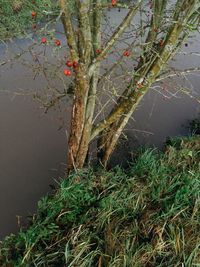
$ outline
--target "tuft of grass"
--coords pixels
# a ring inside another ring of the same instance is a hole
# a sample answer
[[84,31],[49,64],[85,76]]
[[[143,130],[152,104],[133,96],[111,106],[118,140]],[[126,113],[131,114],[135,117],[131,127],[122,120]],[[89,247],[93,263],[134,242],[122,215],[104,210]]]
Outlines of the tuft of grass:
[[55,192],[44,197],[39,201],[37,214],[31,221],[29,227],[21,229],[18,234],[7,236],[0,246],[0,266],[21,266],[39,266],[96,267],[151,267],[200,266],[200,136],[189,138],[169,140],[165,153],[160,153],[155,150],[147,150],[140,152],[135,160],[129,164],[129,168],[124,170],[117,167],[107,172],[101,169],[84,169],[77,173],[73,173],[61,181],[58,188]]

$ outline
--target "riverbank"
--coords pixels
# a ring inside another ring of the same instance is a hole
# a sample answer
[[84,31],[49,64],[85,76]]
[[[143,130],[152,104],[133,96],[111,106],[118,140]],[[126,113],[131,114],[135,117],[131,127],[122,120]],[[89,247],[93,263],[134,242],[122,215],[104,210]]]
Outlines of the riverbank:
[[0,246],[0,266],[49,266],[82,266],[99,266],[115,266],[140,267],[150,266],[154,267],[195,266],[200,263],[200,219],[199,215],[200,179],[200,136],[169,140],[164,154],[155,150],[147,150],[139,151],[137,156],[126,171],[117,167],[107,172],[101,169],[85,169],[78,173],[64,178],[55,192],[44,197],[39,201],[37,214],[31,220],[28,228],[21,229],[18,234],[7,237]]

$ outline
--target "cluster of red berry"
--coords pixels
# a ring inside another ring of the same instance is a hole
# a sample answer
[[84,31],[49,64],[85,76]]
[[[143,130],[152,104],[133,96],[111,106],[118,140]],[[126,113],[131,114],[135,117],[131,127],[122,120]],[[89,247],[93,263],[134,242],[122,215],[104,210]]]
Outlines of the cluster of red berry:
[[[66,66],[70,68],[73,67],[73,68],[77,68],[78,66],[78,62],[75,61],[73,62],[69,60],[66,61]],[[63,71],[65,76],[71,76],[72,74],[72,72],[68,69],[64,69],[64,71]],[[31,14],[32,18],[35,19],[36,19],[37,15],[37,12],[36,11],[32,11]],[[41,39],[41,43],[44,44],[48,43],[47,42],[47,38],[46,37],[42,37]],[[62,45],[61,44],[61,41],[57,39],[55,41],[55,45],[58,46]],[[35,25],[34,23],[33,28],[36,29],[36,24]],[[33,4],[35,4],[35,1],[32,1]]]
[[[78,67],[78,62],[74,61],[73,63],[71,60],[67,60],[66,62],[66,66],[70,68],[73,68],[71,67],[76,68]],[[72,74],[72,72],[68,69],[64,69],[64,71],[63,71],[65,76],[71,76]]]
[[[78,62],[74,61],[73,63],[71,60],[67,60],[66,62],[66,66],[70,68],[77,68],[78,66]],[[68,69],[64,69],[64,71],[63,71],[65,76],[71,76],[72,74],[72,72]],[[47,40],[44,36],[41,40],[41,43],[46,44]],[[57,46],[60,46],[61,44],[60,40],[56,40],[55,43]]]
[[[41,39],[41,43],[44,44],[48,43],[47,42],[47,38],[46,37],[42,37]],[[61,41],[57,39],[55,41],[55,45],[58,46],[62,45],[61,44]]]

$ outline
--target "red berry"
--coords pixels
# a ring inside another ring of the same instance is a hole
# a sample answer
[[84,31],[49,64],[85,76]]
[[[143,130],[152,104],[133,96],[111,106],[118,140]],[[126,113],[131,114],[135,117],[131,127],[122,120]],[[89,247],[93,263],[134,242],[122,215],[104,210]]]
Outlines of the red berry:
[[41,43],[45,44],[47,41],[48,40],[44,37],[42,38],[41,39]]
[[73,64],[69,59],[66,63],[66,64],[68,67],[72,67],[73,65]]
[[36,29],[37,27],[36,23],[35,25],[34,23],[32,26],[33,29]]
[[32,18],[36,17],[37,15],[38,14],[34,11],[32,11],[31,16],[32,14]]
[[61,45],[60,39],[59,41],[58,38],[55,42],[56,45],[59,46]]
[[156,32],[159,30],[156,28],[153,29],[155,33]]
[[67,76],[71,76],[71,71],[67,69],[64,69],[64,75]]
[[129,57],[130,56],[130,52],[128,51],[124,51],[123,56]]
[[164,44],[164,40],[160,40],[160,46],[163,46]]
[[73,64],[74,69],[75,68],[78,67],[78,62],[74,61]]
[[100,54],[101,52],[100,48],[99,50],[98,48],[96,51],[96,54]]
[[112,0],[112,5],[113,7],[116,6],[117,2],[117,0]]
[[36,4],[37,3],[33,0],[32,3],[32,4]]

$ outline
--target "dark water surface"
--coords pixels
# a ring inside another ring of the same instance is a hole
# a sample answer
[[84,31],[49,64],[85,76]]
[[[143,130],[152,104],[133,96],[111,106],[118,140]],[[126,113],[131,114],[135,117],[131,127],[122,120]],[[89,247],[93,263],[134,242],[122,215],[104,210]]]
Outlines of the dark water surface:
[[[34,80],[34,74],[24,66],[15,62],[12,64],[6,64],[0,67],[0,167],[0,213],[1,217],[0,224],[0,240],[8,234],[17,230],[17,216],[26,216],[27,214],[35,212],[37,202],[49,189],[49,184],[54,183],[54,179],[58,178],[62,171],[66,160],[67,141],[65,127],[69,128],[70,107],[68,103],[61,112],[57,109],[44,114],[40,108],[38,103],[32,101],[32,97],[25,95],[30,93],[33,88],[41,89],[44,85],[44,80],[41,76]],[[113,163],[121,163],[128,156],[135,146],[147,144],[152,146],[161,147],[167,136],[187,135],[188,131],[183,125],[186,125],[188,120],[195,118],[200,111],[200,105],[198,101],[200,98],[200,77],[197,75],[191,75],[187,86],[191,88],[191,98],[185,94],[179,94],[175,97],[170,97],[167,93],[165,97],[154,88],[147,94],[127,126],[126,133],[129,138],[129,142],[122,143],[113,157]],[[177,61],[171,63],[180,68],[185,68],[193,66],[199,66],[199,56],[195,55],[185,56],[181,54],[177,56]],[[196,51],[200,52],[200,42],[196,41],[183,49],[183,51]],[[0,49],[1,61],[5,58],[5,47],[3,45]],[[15,92],[21,92],[21,95],[13,94]],[[23,45],[26,45],[26,41],[21,41]],[[64,128],[59,128],[64,125]]]

